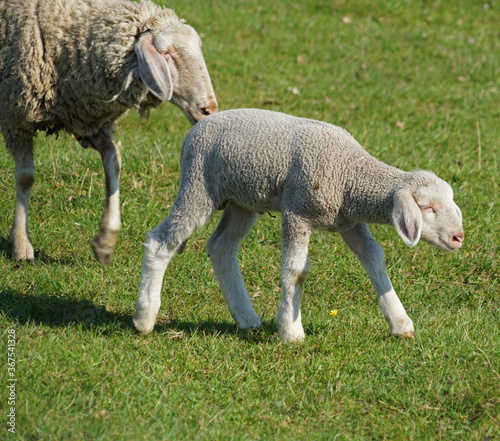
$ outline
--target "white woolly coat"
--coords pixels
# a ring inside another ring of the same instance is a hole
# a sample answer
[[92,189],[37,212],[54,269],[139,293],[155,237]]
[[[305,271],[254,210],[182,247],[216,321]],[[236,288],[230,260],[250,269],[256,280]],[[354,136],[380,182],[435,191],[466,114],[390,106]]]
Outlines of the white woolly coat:
[[420,174],[407,173],[373,158],[345,129],[326,123],[258,109],[239,109],[221,112],[198,123],[187,136],[182,149],[180,198],[206,200],[206,195],[197,196],[195,192],[202,188],[218,209],[230,200],[252,211],[290,211],[305,219],[309,219],[313,228],[340,231],[350,228],[358,222],[392,224],[391,214],[394,201],[393,195],[399,186],[414,181],[415,188],[428,172]]
[[461,212],[453,200],[453,191],[449,185],[429,171],[405,172],[384,164],[368,154],[345,129],[325,123],[258,109],[240,109],[225,111],[209,116],[195,125],[186,138],[182,148],[180,189],[169,216],[147,234],[137,309],[134,319],[135,328],[144,334],[152,331],[160,305],[161,285],[164,272],[175,252],[181,252],[193,231],[205,224],[215,209],[225,209],[219,224],[207,243],[207,248],[220,289],[238,326],[243,329],[260,326],[261,318],[254,310],[239,269],[237,257],[239,245],[257,219],[257,212],[282,211],[282,300],[277,314],[278,332],[283,342],[304,340],[305,334],[301,321],[300,298],[303,284],[309,269],[308,246],[312,228],[338,231],[365,268],[377,293],[381,310],[395,336],[414,338],[414,328],[387,275],[383,251],[369,231],[368,223],[392,224],[407,245],[414,246],[421,238],[447,252],[460,248],[464,237]]

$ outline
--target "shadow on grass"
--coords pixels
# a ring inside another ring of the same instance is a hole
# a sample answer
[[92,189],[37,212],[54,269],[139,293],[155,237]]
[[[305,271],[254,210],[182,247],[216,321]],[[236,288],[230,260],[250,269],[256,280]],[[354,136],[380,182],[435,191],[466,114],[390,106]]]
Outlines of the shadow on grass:
[[8,239],[8,237],[2,237],[4,236],[0,237],[0,255],[4,255],[6,258],[12,256],[12,247]]
[[[0,289],[0,313],[23,325],[28,323],[61,328],[77,325],[86,330],[101,329],[100,334],[111,335],[119,329],[128,330],[135,333],[131,315],[107,310],[104,305],[96,305],[90,300],[74,299],[65,295],[34,294],[26,295],[17,293],[12,290]],[[217,336],[228,335],[236,335],[243,340],[256,342],[267,340],[276,334],[276,326],[272,320],[263,322],[260,328],[241,331],[234,323],[210,321],[202,322],[190,322],[175,319],[158,323],[152,333],[159,334],[164,334],[168,337],[185,336],[205,334]]]
[[76,300],[64,295],[46,295],[40,294],[22,295],[10,290],[0,290],[0,312],[21,324],[31,323],[59,327],[67,327],[71,325],[78,324],[85,328],[105,327],[111,325],[117,325],[122,328],[133,328],[131,319],[129,315],[108,311],[103,305],[95,305],[91,300]]

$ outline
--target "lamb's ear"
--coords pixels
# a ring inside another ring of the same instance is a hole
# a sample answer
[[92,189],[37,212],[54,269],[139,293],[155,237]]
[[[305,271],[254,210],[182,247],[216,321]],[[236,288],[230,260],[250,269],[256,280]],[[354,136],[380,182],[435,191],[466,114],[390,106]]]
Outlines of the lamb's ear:
[[153,43],[153,34],[143,34],[140,38],[135,47],[135,51],[138,59],[139,71],[141,78],[151,93],[163,101],[168,101],[172,98],[173,90],[173,86],[171,74],[167,63],[164,57],[158,52]]
[[396,191],[394,198],[394,204],[392,216],[395,229],[406,244],[411,247],[415,246],[420,239],[422,226],[422,217],[420,209],[409,189],[400,189]]

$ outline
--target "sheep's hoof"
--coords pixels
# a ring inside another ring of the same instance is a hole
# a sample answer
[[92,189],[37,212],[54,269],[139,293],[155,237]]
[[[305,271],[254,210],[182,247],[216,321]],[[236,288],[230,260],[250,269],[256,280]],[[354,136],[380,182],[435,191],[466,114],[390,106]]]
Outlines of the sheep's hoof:
[[13,259],[16,260],[33,261],[34,259],[34,250],[30,242],[28,241],[26,242],[20,246],[19,244],[13,244]]
[[108,246],[102,246],[100,243],[99,236],[93,239],[91,243],[93,251],[97,261],[105,266],[110,260],[113,252],[113,248]]

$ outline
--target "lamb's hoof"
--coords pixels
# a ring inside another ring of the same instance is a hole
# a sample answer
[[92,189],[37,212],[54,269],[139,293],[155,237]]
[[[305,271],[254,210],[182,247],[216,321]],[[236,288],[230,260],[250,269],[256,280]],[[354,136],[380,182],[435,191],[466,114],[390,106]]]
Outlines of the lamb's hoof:
[[153,331],[155,323],[155,319],[151,324],[151,321],[148,321],[137,317],[137,313],[133,318],[133,320],[134,326],[137,332],[142,335],[147,335],[151,333]]
[[254,328],[259,328],[262,324],[260,316],[255,313],[254,314],[248,317],[247,318],[246,316],[244,320],[237,320],[237,324],[239,329],[242,330]]
[[305,333],[303,329],[302,325],[299,324],[299,326],[291,326],[285,329],[284,327],[279,327],[278,334],[283,343],[299,343],[304,341],[305,337]]
[[99,239],[98,237],[94,239],[93,239],[91,243],[94,254],[97,261],[102,264],[105,265],[110,261],[112,253],[113,253],[113,248],[111,248],[104,246],[104,247],[100,245]]
[[414,339],[415,337],[415,332],[413,331],[408,331],[398,335],[396,335],[400,338]]
[[398,318],[392,318],[389,322],[391,330],[391,334],[397,337],[401,338],[405,338],[414,339],[415,335],[414,326],[412,320],[407,316],[403,316]]
[[413,322],[409,321],[411,322],[403,326],[399,326],[395,329],[391,329],[391,334],[397,337],[401,338],[410,339],[414,339],[415,337],[415,333],[414,329]]

